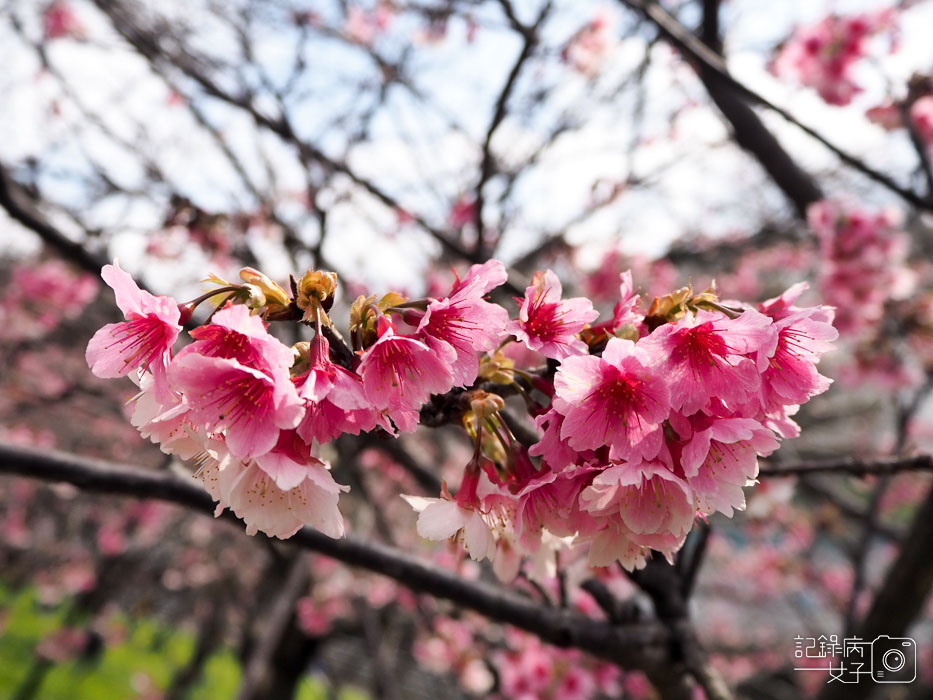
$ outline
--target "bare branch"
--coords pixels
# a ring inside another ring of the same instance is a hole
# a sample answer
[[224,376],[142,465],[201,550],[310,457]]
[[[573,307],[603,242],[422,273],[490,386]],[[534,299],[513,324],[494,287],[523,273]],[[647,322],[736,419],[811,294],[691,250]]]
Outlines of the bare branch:
[[100,273],[101,267],[108,263],[103,258],[89,251],[80,243],[71,239],[50,223],[37,206],[36,198],[23,186],[14,180],[6,168],[0,165],[0,204],[12,218],[38,235],[45,244],[56,251],[64,258],[76,264],[83,269],[96,275]]
[[[660,669],[665,668],[670,632],[655,622],[637,622],[618,628],[567,609],[544,607],[525,597],[486,582],[468,580],[396,549],[360,540],[351,536],[336,540],[305,526],[288,543],[391,578],[415,592],[447,600],[499,622],[509,624],[536,635],[548,643],[563,647],[572,646],[627,668]],[[204,514],[214,513],[215,504],[207,492],[194,483],[188,483],[170,474],[140,470],[57,452],[46,452],[0,443],[0,472],[48,481],[65,481],[87,491],[173,502]],[[239,522],[231,513],[225,513],[224,518]]]
[[933,471],[933,458],[929,455],[917,455],[908,457],[882,457],[871,459],[848,458],[827,460],[817,460],[788,464],[774,463],[760,470],[759,478],[770,478],[806,475],[820,473],[843,474],[857,476],[894,474],[907,471]]
[[[854,634],[866,640],[871,640],[881,635],[900,637],[904,635],[921,610],[933,587],[933,559],[930,555],[930,549],[933,544],[933,489],[931,489],[922,505],[917,510],[913,523],[897,558],[892,565],[864,620],[854,629]],[[858,700],[869,696],[873,684],[851,684],[831,683],[826,685],[817,700]]]
[[[723,59],[693,35],[671,15],[653,0],[619,0],[625,5],[639,12],[655,26],[668,42],[675,46],[697,66],[701,79],[707,87],[717,84],[739,97],[771,110],[819,142],[849,166],[893,192],[909,203],[921,209],[933,210],[933,202],[900,185],[889,176],[873,168],[857,157],[837,146],[814,129],[802,123],[789,112],[746,86],[731,75]],[[791,197],[799,209],[806,197],[806,190],[811,189],[809,197],[822,198],[818,190],[814,191],[800,179],[803,172],[787,155],[768,131],[770,143],[766,150],[770,159],[778,158],[783,154],[787,165],[795,170],[794,177],[798,182],[788,181],[783,185],[777,178],[781,173],[772,169],[764,159],[758,158],[787,194],[787,185],[800,190],[799,198]],[[750,140],[742,146],[758,154]],[[723,98],[726,93],[711,91],[711,96],[716,100],[718,95]],[[737,140],[744,135],[737,129],[736,134]],[[765,132],[759,132],[758,136],[764,137],[767,130],[761,125]]]

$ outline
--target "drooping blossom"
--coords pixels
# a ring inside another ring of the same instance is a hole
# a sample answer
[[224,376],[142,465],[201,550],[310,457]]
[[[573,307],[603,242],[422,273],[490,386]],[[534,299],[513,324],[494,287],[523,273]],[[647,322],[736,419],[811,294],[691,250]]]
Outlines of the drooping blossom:
[[745,510],[745,500],[743,488],[758,475],[758,457],[770,455],[779,445],[773,433],[756,420],[745,418],[712,418],[701,413],[687,418],[677,415],[672,416],[672,425],[684,440],[677,448],[677,461],[696,499],[695,507],[705,515],[718,511],[731,517],[733,510]]
[[168,392],[168,402],[160,401],[153,389],[151,376],[145,374],[140,381],[140,391],[133,399],[133,412],[130,420],[131,424],[139,430],[141,436],[157,444],[164,453],[175,455],[182,459],[192,459],[204,450],[203,436],[198,434],[197,428],[191,422],[186,398],[174,392]]
[[692,526],[696,512],[693,493],[688,484],[660,462],[612,464],[594,478],[591,484],[580,495],[581,502],[586,510],[594,515],[618,515],[627,529],[637,535],[668,535],[678,538],[685,536]]
[[128,375],[133,371],[150,369],[153,373],[156,390],[160,395],[165,396],[166,369],[171,358],[171,350],[181,330],[179,309],[176,301],[167,296],[156,296],[138,287],[129,274],[122,270],[116,260],[113,265],[104,266],[101,275],[105,282],[114,290],[117,304],[126,320],[120,323],[108,324],[97,331],[88,344],[86,358],[92,373],[101,378],[114,378]]
[[798,405],[827,390],[832,381],[818,372],[816,364],[822,354],[832,349],[832,342],[838,338],[838,332],[832,325],[833,312],[820,306],[799,311],[774,322],[773,327],[777,333],[777,344],[774,352],[769,358],[767,367],[761,376],[761,398],[764,409],[769,412],[785,405]]
[[667,385],[651,366],[650,360],[639,345],[627,340],[615,338],[609,340],[601,357],[589,356],[572,356],[563,361],[554,379],[555,394],[553,407],[564,416],[560,436],[575,450],[595,449],[607,445],[611,447],[614,458],[630,460],[650,459],[656,456],[661,444],[660,425],[670,410],[670,397]]
[[170,373],[172,387],[188,397],[190,421],[208,432],[225,431],[227,446],[231,453],[240,459],[249,459],[265,454],[277,443],[279,430],[295,428],[302,418],[304,406],[288,375],[271,375],[243,364],[237,360],[196,354],[188,354],[173,361]]
[[494,556],[496,545],[495,538],[484,516],[477,492],[482,471],[476,467],[468,467],[456,496],[446,493],[440,498],[429,498],[406,495],[402,496],[419,515],[417,522],[417,533],[426,539],[437,541],[442,541],[457,537],[471,557],[478,561]]
[[[508,321],[508,312],[500,306],[485,301],[482,297],[506,281],[507,273],[503,264],[495,259],[482,264],[472,266],[463,280],[457,280],[446,298],[433,300],[429,305],[417,328],[418,337],[430,347],[436,349],[441,345],[448,345],[457,355],[451,366],[455,384],[461,386],[469,386],[475,381],[479,365],[478,352],[488,352],[494,350],[504,335]],[[443,348],[440,353],[448,356],[450,352]]]
[[445,392],[455,384],[451,366],[456,360],[456,352],[448,344],[446,356],[436,351],[444,345],[438,345],[433,349],[415,337],[397,334],[393,326],[384,318],[379,319],[379,339],[365,351],[357,372],[362,376],[365,396],[373,407],[379,410],[385,410],[402,431],[413,430],[417,424],[416,412],[431,394]]
[[213,498],[218,501],[217,516],[227,507],[246,522],[248,535],[253,535],[260,531],[270,536],[286,539],[308,523],[329,537],[338,538],[344,535],[344,523],[338,508],[339,493],[349,489],[336,483],[330,473],[327,464],[313,457],[304,445],[295,439],[294,433],[284,433],[273,449],[259,460],[242,460],[230,454],[223,441],[211,441],[198,475]]
[[541,353],[547,357],[560,360],[571,355],[578,355],[587,353],[587,345],[575,336],[588,324],[595,320],[599,315],[587,298],[561,299],[562,287],[558,277],[550,270],[535,275],[522,300],[519,318],[509,323],[507,330],[530,349]]
[[667,378],[670,388],[671,407],[688,415],[704,409],[714,396],[731,409],[747,403],[760,386],[759,367],[754,360],[746,356],[753,353],[764,355],[758,362],[763,362],[773,351],[776,340],[770,319],[751,308],[734,320],[720,313],[700,309],[696,314],[687,314],[677,322],[660,326],[638,344],[653,358],[659,372]]
[[306,372],[295,378],[294,382],[300,397],[306,401],[305,415],[298,427],[298,434],[309,443],[313,440],[323,444],[343,433],[356,434],[370,430],[381,422],[381,413],[374,409],[365,395],[361,378],[357,375],[332,362],[329,358],[329,341],[319,333],[309,344],[309,366]]

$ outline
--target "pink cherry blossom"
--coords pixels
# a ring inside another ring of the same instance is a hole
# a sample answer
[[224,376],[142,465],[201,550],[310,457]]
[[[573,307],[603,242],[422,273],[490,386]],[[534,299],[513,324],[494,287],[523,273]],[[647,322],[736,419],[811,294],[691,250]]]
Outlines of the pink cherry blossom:
[[380,319],[380,337],[364,354],[358,370],[363,380],[364,391],[367,399],[374,408],[387,411],[403,431],[415,427],[417,420],[411,416],[433,393],[442,393],[450,389],[455,382],[450,365],[457,360],[454,350],[448,345],[448,354],[444,356],[415,337],[396,334],[394,328],[384,319]]
[[302,418],[304,406],[287,374],[280,376],[272,376],[232,359],[192,354],[188,354],[173,361],[170,373],[171,386],[188,397],[191,421],[209,432],[225,430],[227,445],[231,453],[242,459],[248,459],[264,454],[273,448],[277,442],[279,429],[295,428]]
[[136,370],[150,369],[154,375],[156,391],[164,395],[166,370],[171,357],[171,350],[181,330],[179,305],[169,297],[153,295],[139,288],[128,274],[116,262],[103,268],[101,275],[105,282],[114,290],[117,304],[127,321],[106,325],[97,331],[88,344],[86,358],[92,372],[98,377],[111,378],[126,376]]
[[595,449],[608,444],[619,459],[654,458],[661,446],[660,424],[666,418],[670,408],[668,387],[662,378],[655,372],[641,346],[627,340],[611,338],[601,356],[572,356],[563,361],[554,378],[555,395],[553,406],[564,418],[559,436],[575,450]]
[[383,422],[380,412],[373,409],[365,395],[361,378],[357,375],[330,361],[329,356],[329,344],[326,338],[319,334],[310,342],[308,371],[293,380],[300,397],[306,401],[305,415],[298,427],[298,434],[309,443],[313,440],[323,444],[343,433],[357,434],[369,430]]
[[189,407],[186,398],[170,391],[167,402],[160,401],[153,390],[151,377],[145,376],[140,381],[140,391],[133,399],[133,411],[130,423],[139,430],[141,436],[158,445],[163,452],[175,455],[182,459],[191,459],[203,451],[203,436],[198,434],[196,426],[191,423],[188,413]]
[[592,484],[581,493],[580,498],[584,508],[594,516],[619,514],[624,525],[634,534],[647,535],[659,534],[680,537],[686,535],[692,526],[696,511],[693,494],[688,484],[660,462],[613,464],[594,478]]
[[690,414],[705,408],[714,396],[732,410],[752,400],[760,384],[759,368],[746,355],[763,352],[765,356],[757,361],[762,363],[773,350],[776,337],[769,318],[754,310],[747,310],[736,319],[731,319],[720,313],[700,309],[695,315],[688,313],[677,323],[661,325],[638,344],[655,359],[658,371],[666,377],[670,385],[670,400],[672,408]]
[[910,118],[918,135],[923,143],[929,147],[933,144],[933,95],[927,95],[918,99],[911,105],[910,112]]
[[561,438],[561,430],[564,420],[564,416],[555,410],[551,409],[534,419],[536,426],[544,432],[540,441],[530,447],[529,453],[534,456],[541,456],[551,469],[560,470],[576,461],[580,454],[568,445],[566,441]]
[[[495,259],[482,264],[472,266],[464,279],[456,281],[448,297],[432,301],[420,321],[417,330],[418,337],[430,347],[436,349],[444,343],[457,354],[451,366],[456,386],[469,386],[475,381],[478,370],[478,353],[494,350],[505,333],[509,315],[502,307],[485,301],[482,297],[506,281],[507,273],[503,264]],[[445,349],[440,349],[443,354],[451,354]]]
[[814,25],[799,28],[785,44],[772,63],[771,70],[778,75],[794,76],[804,85],[815,88],[821,97],[828,103],[834,105],[847,105],[862,89],[854,82],[854,69],[859,60],[868,54],[868,42],[871,36],[880,32],[893,30],[896,18],[894,9],[848,16],[830,15]]
[[755,420],[743,418],[711,418],[697,413],[689,419],[675,418],[672,423],[685,438],[679,462],[687,480],[695,495],[697,509],[706,514],[718,511],[731,517],[733,510],[745,510],[744,488],[758,473],[758,456],[766,456],[778,448],[778,443],[772,432]]
[[[243,461],[230,454],[223,443],[214,441],[198,474],[208,491],[219,503],[216,514],[228,508],[245,521],[247,534],[252,535],[259,531],[283,539],[290,537],[307,523],[329,537],[338,538],[344,535],[344,524],[338,508],[339,493],[349,489],[336,483],[328,470],[327,465],[296,448],[292,437],[286,437],[276,447],[276,454],[264,457],[265,469],[256,461]],[[280,484],[292,486],[284,489]]]
[[845,336],[870,336],[883,317],[888,299],[905,296],[915,284],[912,273],[905,265],[909,244],[905,235],[896,231],[897,218],[888,212],[869,212],[858,207],[830,200],[824,200],[810,206],[807,213],[808,223],[819,238],[821,260],[820,289],[825,301],[836,308],[834,326]]
[[606,11],[600,11],[592,20],[574,34],[562,49],[561,55],[562,59],[578,72],[588,77],[593,77],[598,74],[609,53],[612,46],[612,26],[611,17]]
[[43,25],[43,34],[45,39],[54,39],[66,37],[73,37],[80,38],[84,33],[84,28],[74,11],[71,3],[66,0],[54,0],[45,10],[42,17]]
[[761,398],[763,407],[769,412],[781,406],[805,403],[808,399],[829,389],[831,380],[818,373],[816,365],[821,355],[833,348],[832,342],[838,338],[838,332],[831,324],[833,312],[820,306],[800,311],[776,321],[773,326],[777,334],[777,343],[775,351],[768,360],[767,369],[761,374]]
[[245,305],[232,305],[217,311],[212,318],[212,323],[193,329],[190,334],[196,341],[182,349],[178,354],[178,360],[189,354],[232,359],[246,366],[274,375],[288,371],[295,359],[293,351],[268,332],[265,324],[260,317],[251,314]]
[[524,299],[520,300],[521,306],[519,319],[510,322],[507,330],[530,349],[541,353],[548,357],[559,360],[572,355],[578,355],[587,353],[587,345],[575,336],[588,324],[595,320],[599,315],[587,298],[561,299],[562,287],[558,278],[550,269],[543,273],[537,273],[526,290]]

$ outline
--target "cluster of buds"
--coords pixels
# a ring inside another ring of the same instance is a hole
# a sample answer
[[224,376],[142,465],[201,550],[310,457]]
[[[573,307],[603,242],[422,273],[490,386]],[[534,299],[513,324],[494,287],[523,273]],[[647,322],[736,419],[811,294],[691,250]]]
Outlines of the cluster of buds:
[[[698,516],[744,508],[743,488],[757,475],[757,457],[777,449],[779,438],[798,434],[790,417],[806,400],[829,387],[814,365],[836,336],[830,308],[796,308],[803,284],[755,309],[723,304],[713,291],[677,290],[642,309],[629,272],[621,276],[620,295],[611,317],[601,322],[589,299],[565,297],[554,272],[537,273],[521,299],[516,317],[485,297],[507,279],[506,267],[494,260],[472,267],[443,297],[409,300],[397,293],[358,298],[351,306],[348,344],[329,319],[337,283],[334,274],[311,270],[285,290],[254,269],[242,270],[242,285],[211,278],[215,288],[186,305],[142,291],[116,263],[102,271],[127,319],[97,331],[86,354],[92,371],[100,377],[133,376],[140,385],[132,423],[166,452],[199,461],[198,474],[215,500],[244,519],[249,531],[287,538],[307,523],[336,538],[345,530],[337,504],[341,490],[315,449],[342,434],[378,430],[396,436],[426,423],[459,421],[475,447],[455,494],[445,484],[439,498],[405,497],[419,513],[417,531],[427,539],[459,541],[474,559],[490,558],[500,578],[514,578],[526,556],[540,572],[553,565],[558,548],[586,554],[590,565],[642,566],[652,548],[670,556],[678,549]],[[539,431],[537,441],[519,442],[504,411],[509,395],[522,404]],[[267,330],[271,321],[299,322],[312,337],[288,348]],[[183,325],[202,301],[216,306],[207,321],[190,332],[193,342],[174,352]],[[540,361],[523,365],[507,353],[522,346]]]

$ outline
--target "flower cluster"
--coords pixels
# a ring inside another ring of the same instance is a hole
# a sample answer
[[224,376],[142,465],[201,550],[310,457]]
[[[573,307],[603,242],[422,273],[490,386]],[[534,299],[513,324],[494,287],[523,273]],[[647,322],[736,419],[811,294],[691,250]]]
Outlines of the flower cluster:
[[861,89],[856,83],[853,76],[855,66],[868,52],[868,44],[872,36],[885,31],[893,31],[897,16],[893,9],[847,16],[830,15],[814,25],[798,28],[784,44],[770,66],[773,73],[780,76],[792,76],[806,86],[816,89],[821,98],[830,105],[846,106]]
[[[601,322],[589,299],[564,297],[560,281],[551,270],[536,274],[520,299],[516,317],[485,297],[508,278],[500,261],[473,266],[444,296],[410,300],[395,292],[358,298],[350,307],[349,342],[345,342],[329,317],[337,285],[333,273],[309,271],[286,291],[251,267],[241,270],[242,284],[211,278],[215,288],[186,305],[142,291],[117,264],[104,267],[103,278],[113,289],[126,321],[101,328],[88,345],[87,361],[100,377],[133,376],[139,382],[132,423],[166,452],[199,461],[198,475],[222,509],[228,507],[245,520],[249,531],[287,538],[307,523],[336,538],[345,531],[337,503],[341,487],[315,451],[341,434],[380,430],[392,435],[414,430],[423,422],[461,422],[475,447],[455,495],[444,486],[440,498],[406,497],[419,514],[417,532],[431,540],[458,539],[474,559],[490,558],[499,577],[512,579],[527,556],[541,573],[554,566],[556,551],[587,552],[589,565],[641,567],[652,549],[671,556],[680,546],[698,516],[744,508],[743,487],[756,478],[758,457],[776,450],[779,438],[797,435],[791,416],[800,405],[829,386],[814,366],[836,337],[830,308],[796,308],[802,284],[754,309],[723,305],[711,289],[696,295],[689,287],[658,298],[645,310],[628,273],[623,273],[613,316]],[[521,398],[540,435],[532,445],[520,443],[502,412],[509,397]],[[268,331],[273,321],[294,321],[314,331],[311,339],[288,347]],[[176,352],[175,345],[197,305],[207,300],[215,307],[207,322],[190,331],[191,342]],[[511,349],[550,361],[542,366],[519,366]]]
[[[629,275],[624,273],[612,319],[590,326],[595,314],[583,299],[561,300],[558,281],[545,272],[526,290],[519,319],[509,325],[511,336],[559,363],[554,374],[538,374],[531,385],[551,398],[549,407],[527,399],[542,437],[528,450],[515,439],[489,396],[474,400],[466,424],[477,445],[456,494],[446,492],[439,499],[407,497],[419,515],[418,532],[429,540],[458,539],[474,559],[492,558],[497,575],[505,579],[515,576],[524,557],[530,557],[534,568],[546,573],[558,550],[587,551],[590,566],[606,566],[617,560],[629,569],[643,566],[651,549],[671,556],[681,546],[696,517],[745,508],[743,488],[757,476],[757,458],[776,450],[779,438],[795,436],[800,430],[790,418],[802,403],[827,389],[830,381],[818,373],[814,365],[837,337],[831,308],[798,308],[793,304],[806,287],[801,284],[751,310],[723,306],[710,291],[695,295],[689,288],[656,300],[644,314]],[[496,374],[508,374],[507,362],[492,361]],[[497,444],[489,449],[484,437]]]
[[77,318],[93,300],[97,293],[98,282],[92,275],[75,272],[61,260],[48,260],[32,264],[19,264],[13,268],[9,283],[0,301],[0,339],[15,341],[39,338],[51,332],[65,320]]
[[857,337],[876,327],[880,323],[888,299],[909,294],[914,281],[912,273],[905,265],[908,249],[908,241],[905,234],[897,232],[898,220],[896,214],[888,211],[874,213],[829,200],[823,200],[808,208],[808,223],[819,239],[821,254],[821,274],[820,285],[823,299],[837,308],[835,324],[841,333]]

